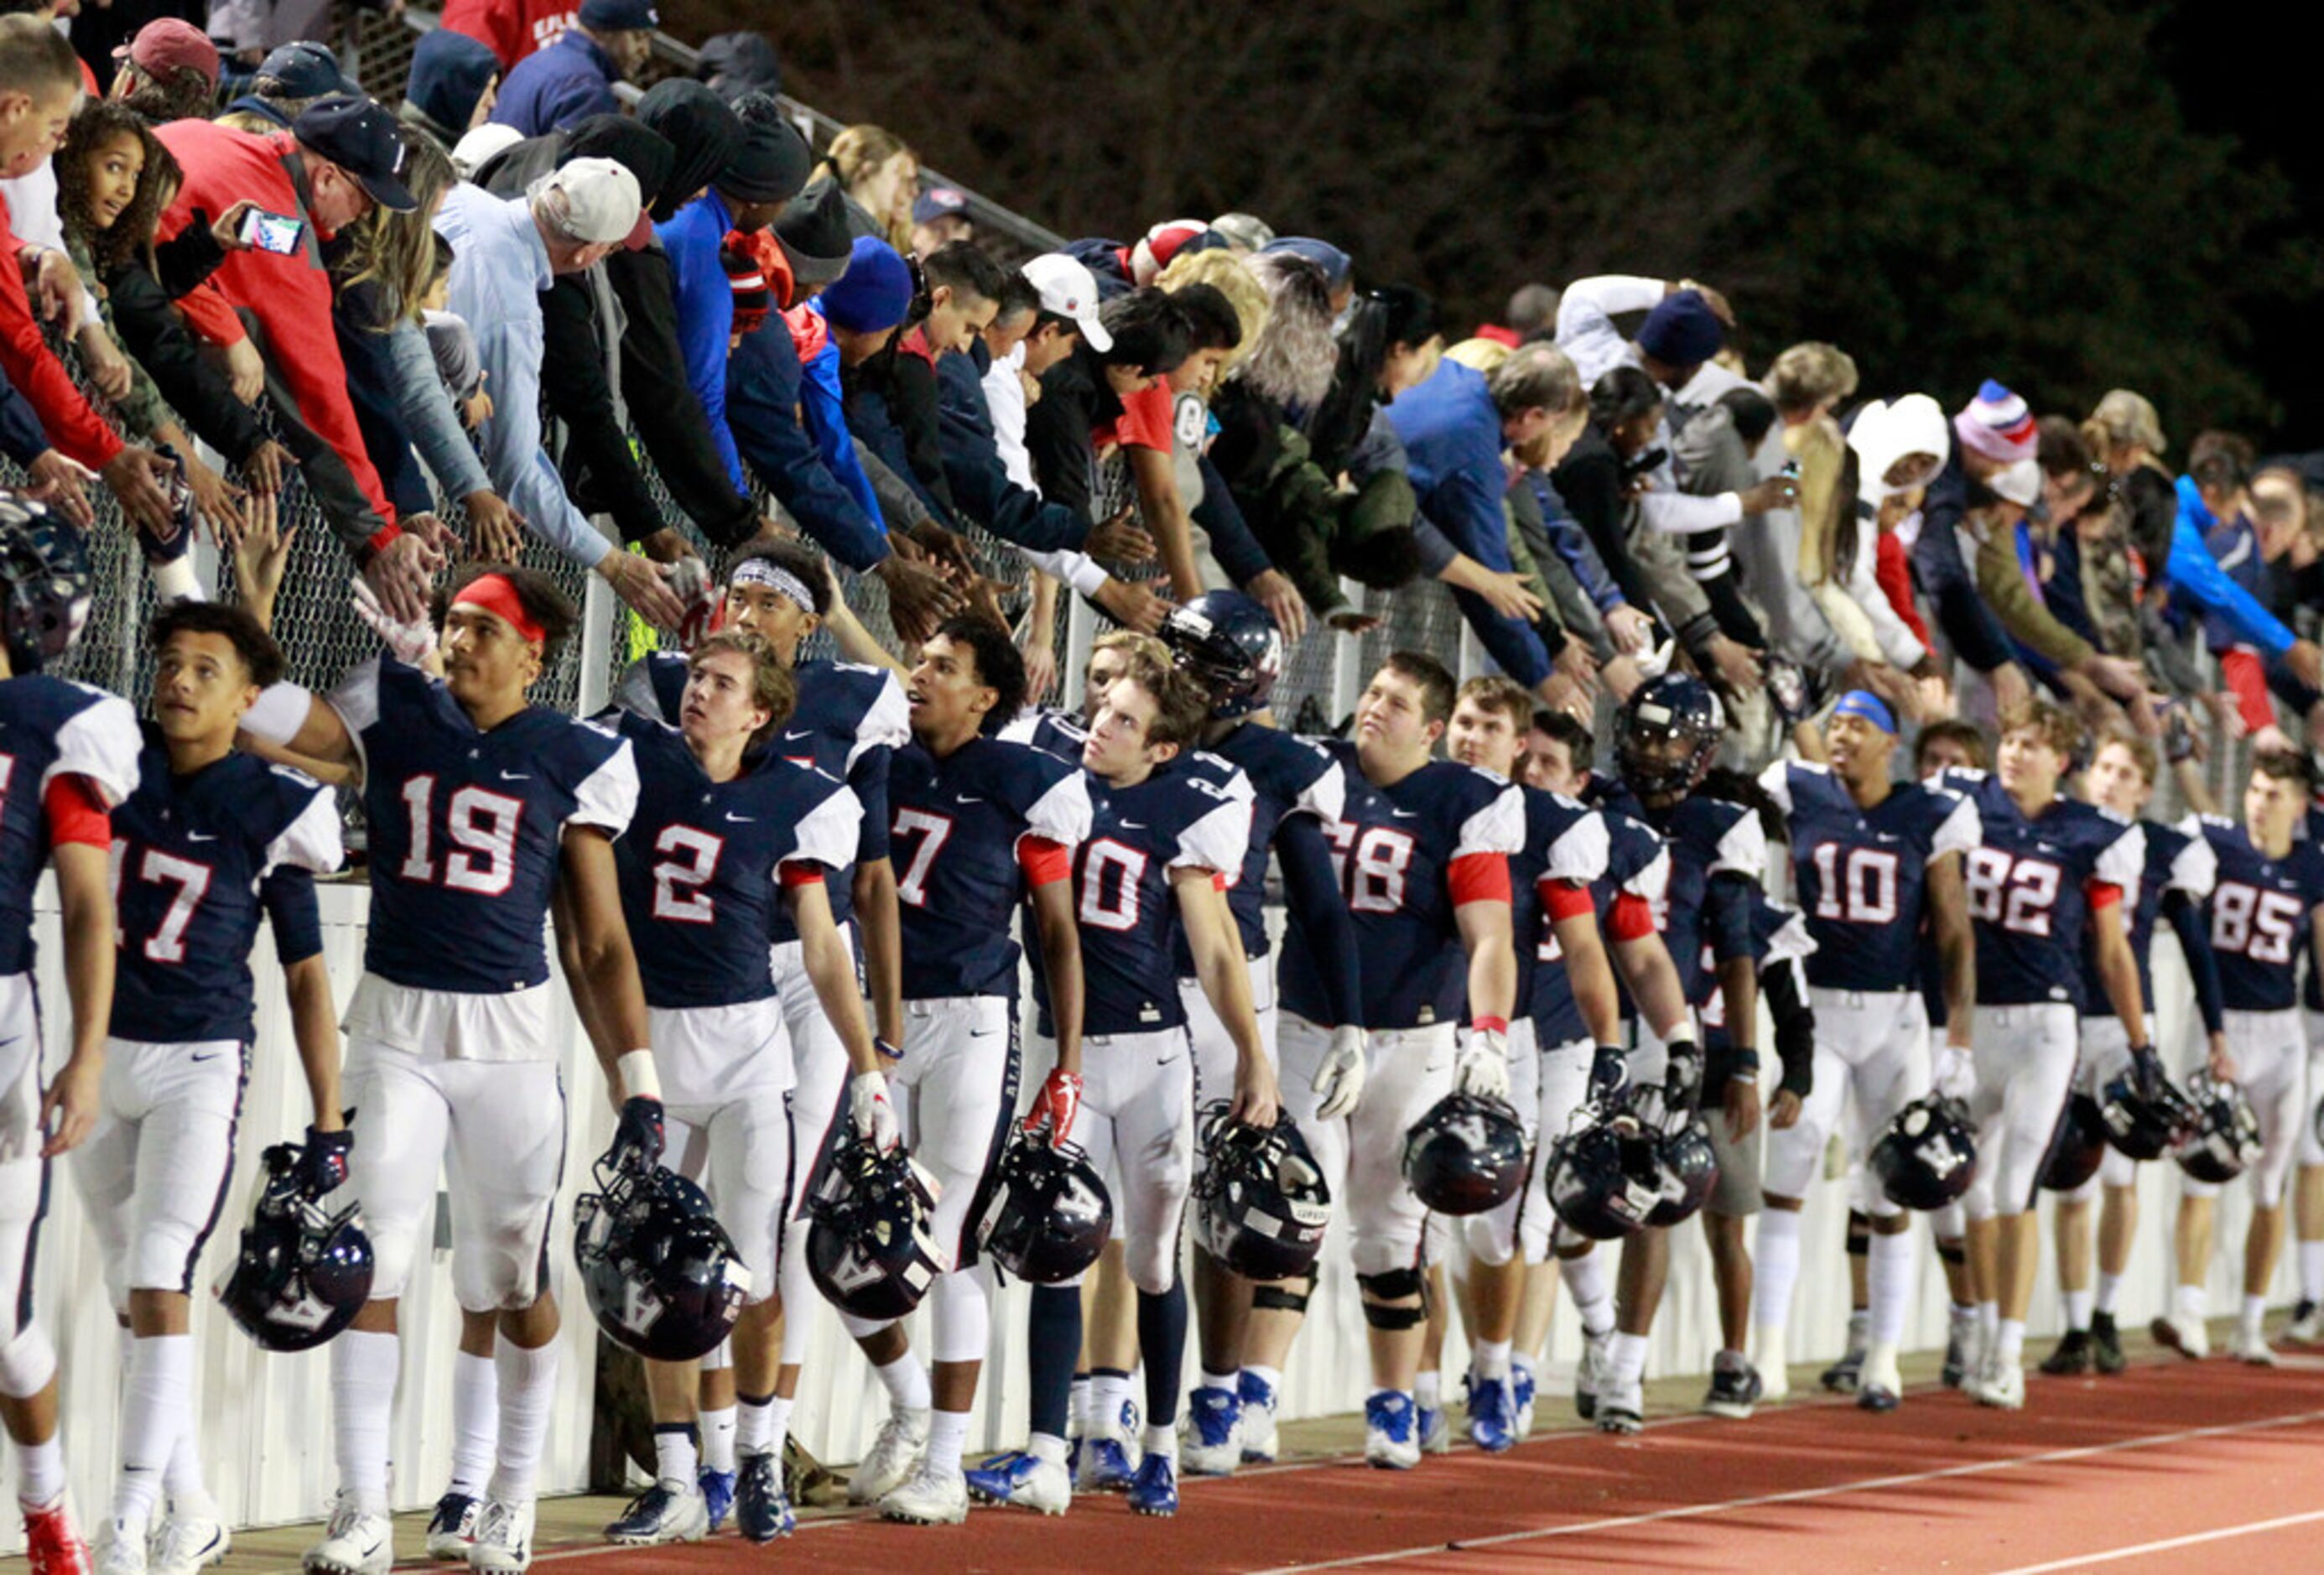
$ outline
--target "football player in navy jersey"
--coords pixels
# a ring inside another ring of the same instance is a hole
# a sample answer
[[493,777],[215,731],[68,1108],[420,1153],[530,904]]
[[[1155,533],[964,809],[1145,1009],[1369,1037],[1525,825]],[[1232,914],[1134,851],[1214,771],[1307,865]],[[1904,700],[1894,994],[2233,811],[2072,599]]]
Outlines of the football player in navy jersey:
[[[2138,962],[2144,1004],[2153,1013],[2151,955],[2158,916],[2167,919],[2178,938],[2215,1061],[2226,1056],[2219,980],[2201,905],[2216,880],[2217,861],[2206,839],[2140,817],[2153,795],[2158,763],[2153,744],[2124,728],[2105,737],[2083,778],[2085,797],[2126,818],[2137,820],[2147,843],[2137,897],[2128,914],[2131,948]],[[2067,1331],[2041,1368],[2054,1376],[2074,1376],[2094,1366],[2102,1373],[2119,1373],[2126,1364],[2114,1316],[2117,1288],[2128,1264],[2138,1217],[2135,1163],[2109,1143],[2097,1174],[2056,1203],[2053,1229]],[[2106,1085],[2127,1065],[2128,1042],[2086,953],[2076,1094],[2103,1101]],[[2090,1288],[2089,1202],[2101,1195],[2096,1294]]]
[[[853,657],[869,640],[838,594],[829,562],[799,542],[771,539],[754,543],[729,569],[722,626],[766,637],[795,680],[798,698],[793,713],[746,760],[754,771],[785,762],[808,764],[846,782],[863,809],[853,862],[833,869],[825,888],[835,921],[860,950],[879,1043],[893,1046],[903,1035],[896,875],[888,855],[887,778],[891,752],[909,738],[902,681],[883,650],[849,659],[798,660],[801,644],[827,625]],[[779,904],[770,921],[773,965],[793,1056],[791,1194],[796,1229],[785,1231],[779,1281],[784,1309],[782,1357],[774,1391],[778,1403],[795,1397],[816,1296],[805,1261],[805,1210],[813,1167],[835,1138],[849,1059],[805,965],[788,910]],[[705,1361],[700,1398],[704,1487],[712,1531],[717,1530],[734,1495],[734,1377],[722,1353]],[[621,703],[641,714],[675,724],[689,670],[685,656],[657,651],[632,664],[621,684]]]
[[[1138,652],[1110,680],[1084,753],[1093,808],[1092,829],[1076,859],[1075,885],[1087,1000],[1084,1014],[1085,1086],[1075,1128],[1093,1167],[1115,1177],[1114,1200],[1146,1367],[1146,1424],[1142,1457],[1127,1493],[1136,1513],[1176,1514],[1176,1416],[1187,1300],[1177,1270],[1178,1230],[1192,1174],[1194,1106],[1190,1049],[1175,965],[1176,943],[1184,939],[1210,1005],[1231,1037],[1236,1059],[1226,1097],[1231,1117],[1264,1129],[1276,1121],[1275,1073],[1260,1040],[1240,941],[1222,888],[1249,851],[1253,788],[1245,776],[1217,757],[1191,751],[1205,716],[1206,698],[1191,677]],[[1060,1514],[1071,1500],[1065,1432],[1078,1326],[1078,1289],[1038,1286],[1029,1356],[1034,1423],[1028,1450],[994,1460],[971,1479],[981,1497]]]
[[[1801,1209],[1833,1133],[1845,1130],[1849,1158],[1857,1165],[1892,1117],[1928,1087],[1925,1016],[1915,983],[1925,926],[1941,957],[1948,1010],[1947,1044],[1958,1057],[1969,1048],[1976,953],[1967,907],[1962,856],[1980,842],[1977,808],[1957,792],[1890,779],[1897,723],[1884,700],[1855,690],[1838,700],[1823,732],[1829,765],[1776,760],[1759,779],[1788,820],[1794,893],[1815,947],[1803,964],[1817,1028],[1811,1091],[1793,1119],[1771,1119],[1757,1251],[1754,1326],[1766,1397],[1779,1400],[1788,1392],[1785,1327],[1799,1266]],[[1884,1195],[1868,1198],[1869,1336],[1858,1395],[1865,1409],[1891,1410],[1902,1400],[1897,1356],[1914,1290],[1911,1216]]]
[[[805,969],[849,1065],[848,1110],[854,1131],[885,1149],[898,1138],[881,1063],[858,992],[853,952],[833,919],[824,878],[855,860],[862,808],[845,783],[814,768],[781,760],[767,769],[748,769],[744,756],[793,715],[797,688],[770,640],[734,629],[710,636],[692,652],[677,727],[625,712],[614,714],[638,760],[641,810],[616,849],[624,909],[638,956],[666,1110],[665,1165],[705,1184],[753,1279],[731,1342],[740,1401],[736,1522],[748,1540],[764,1543],[791,1529],[779,1465],[790,1405],[775,1393],[785,1309],[777,1284],[790,1179],[792,1051],[764,939],[779,906],[791,914]],[[658,1454],[657,1478],[606,1532],[610,1541],[632,1546],[697,1540],[708,1531],[709,1510],[698,1477],[695,1363],[646,1363]]]
[[[2215,1045],[2210,1059],[2213,1075],[2238,1082],[2257,1117],[2263,1150],[2247,1170],[2254,1202],[2244,1257],[2244,1294],[2229,1353],[2246,1363],[2275,1364],[2261,1327],[2283,1235],[2283,1188],[2310,1111],[2303,1101],[2305,1047],[2299,1005],[2298,972],[2303,953],[2315,967],[2324,961],[2324,847],[2297,836],[2309,801],[2311,777],[2304,757],[2285,751],[2255,754],[2245,794],[2241,826],[2218,816],[2193,817],[2181,829],[2202,837],[2217,858],[2217,880],[2205,905],[2224,1009],[2224,1046]],[[2193,1359],[2209,1354],[2204,1325],[2217,1184],[2183,1175],[2177,1230],[2178,1285],[2173,1313],[2154,1321],[2154,1337]]]
[[[1656,918],[1686,1000],[1699,1009],[1715,989],[1723,998],[1731,1042],[1727,1112],[1730,1138],[1738,1142],[1758,1125],[1757,955],[1752,919],[1766,872],[1766,838],[1757,813],[1738,802],[1702,790],[1724,732],[1724,712],[1706,686],[1692,677],[1667,673],[1639,686],[1618,714],[1615,750],[1622,784],[1634,793],[1643,818],[1664,837],[1669,852],[1669,877]],[[1624,1239],[1619,1270],[1617,1325],[1595,1378],[1595,1417],[1601,1432],[1631,1434],[1642,1426],[1642,1378],[1647,1338],[1668,1275],[1667,1230],[1648,1226]],[[1661,1080],[1664,1105],[1674,1121],[1693,1112],[1699,1101],[1704,1072],[1701,1053],[1690,1037],[1666,1038],[1648,1022],[1628,1062],[1633,1083]],[[1746,1377],[1741,1388],[1756,1398],[1757,1380]],[[1727,788],[1728,792],[1751,792],[1748,780]],[[1674,1033],[1692,1032],[1683,1018]]]
[[1523,846],[1524,799],[1512,783],[1431,755],[1452,712],[1453,677],[1426,654],[1397,651],[1373,676],[1357,706],[1355,742],[1328,745],[1345,770],[1351,792],[1332,835],[1360,946],[1374,962],[1363,971],[1362,1024],[1328,1024],[1333,996],[1320,976],[1333,963],[1292,915],[1281,978],[1284,1014],[1278,1030],[1285,1098],[1351,1226],[1351,1254],[1369,1330],[1373,1388],[1367,1401],[1367,1460],[1379,1468],[1411,1469],[1421,1453],[1413,1390],[1423,1341],[1423,1237],[1427,1213],[1402,1180],[1400,1156],[1406,1129],[1450,1091],[1507,1096],[1508,1019],[1516,1002],[1508,859]]
[[103,1570],[146,1570],[149,1526],[167,1470],[170,1515],[153,1546],[154,1563],[168,1570],[195,1569],[225,1556],[228,1535],[200,1480],[194,1428],[190,1285],[228,1186],[254,1023],[251,952],[262,917],[272,922],[313,1115],[305,1142],[308,1191],[318,1198],[346,1179],[348,1141],[338,1100],[340,1047],[312,880],[344,861],[337,798],[309,776],[234,750],[241,714],[283,670],[281,652],[244,608],[183,601],[157,614],[150,632],[156,657],[152,711],[136,790],[112,815],[113,865],[119,938],[100,1119],[73,1166],[101,1247],[109,1298],[130,1335],[123,1384],[122,1445]]
[[2086,944],[2144,1075],[2162,1075],[2146,1026],[2122,900],[2137,887],[2144,861],[2144,836],[2136,825],[2109,810],[2059,797],[2058,784],[2084,743],[2082,728],[2068,712],[2036,699],[2004,717],[1997,777],[1960,769],[1942,772],[1937,783],[1972,800],[1979,817],[1982,842],[1968,854],[1965,874],[1976,944],[1973,1050],[1966,1057],[1950,1043],[1936,1056],[1933,1086],[1967,1101],[1976,1128],[1978,1171],[1966,1198],[1969,1272],[1978,1307],[1979,1348],[1962,1387],[1981,1404],[2012,1410],[2024,1405],[2023,1338],[2037,1266],[2038,1217],[2032,1207],[2040,1173],[2069,1095],[2077,1060],[2077,1015],[2084,1002],[2082,953]]
[[[2312,1119],[2303,1123],[2295,1172],[2294,1226],[2299,1299],[2282,1338],[2310,1344],[2324,1337],[2324,1132]],[[2311,1107],[2324,1103],[2324,969],[2311,964],[2305,971],[2301,999],[2308,1061],[2307,1086]],[[2305,818],[2305,836],[2311,844],[2324,845],[2324,788],[2311,797]]]
[[[400,1357],[396,1312],[444,1163],[453,1165],[454,1291],[465,1311],[499,1312],[497,1461],[467,1553],[473,1570],[515,1572],[530,1565],[536,1474],[556,1382],[558,1306],[540,1276],[566,1140],[566,1107],[549,1029],[546,928],[553,891],[574,930],[604,1073],[621,1113],[614,1162],[644,1167],[660,1156],[661,1113],[645,1009],[621,900],[613,843],[634,813],[638,784],[630,744],[614,732],[527,702],[552,648],[574,629],[576,614],[550,580],[529,569],[480,566],[457,583],[442,612],[441,679],[394,655],[363,663],[324,701],[287,682],[271,686],[243,717],[244,731],[329,765],[357,765],[363,773],[373,901],[364,974],[346,1013],[346,1089],[356,1135],[351,1174],[375,1252],[373,1298],[332,1346],[332,1389],[341,1489],[326,1536],[305,1558],[308,1570],[368,1575],[392,1565],[388,1444]],[[398,625],[398,649],[416,660],[428,655],[433,631]]]
[[1083,977],[1071,875],[1073,853],[1089,832],[1090,803],[1080,770],[1039,751],[987,735],[1023,702],[1023,660],[1004,629],[978,616],[950,618],[922,647],[908,686],[913,739],[890,762],[890,806],[902,915],[906,1034],[893,1076],[906,1141],[942,1188],[929,1230],[951,1259],[932,1287],[934,1388],[897,1322],[881,1327],[844,1318],[888,1386],[891,1411],[849,1488],[854,1502],[878,1501],[885,1517],[916,1523],[959,1523],[969,1502],[959,1460],[988,1337],[989,1285],[975,1268],[972,1222],[1016,1101],[1015,1007],[1019,953],[1010,922],[1029,894],[1039,937],[1059,1055],[1028,1118],[1058,1144],[1070,1140],[1081,1091]]
[[[1254,790],[1250,844],[1239,868],[1227,871],[1227,899],[1240,934],[1261,1044],[1271,1060],[1277,1052],[1277,976],[1261,904],[1270,852],[1280,867],[1285,904],[1326,962],[1318,974],[1333,1020],[1352,1026],[1361,1018],[1360,969],[1353,925],[1333,862],[1329,829],[1339,818],[1347,788],[1344,768],[1328,751],[1277,728],[1266,707],[1282,665],[1283,642],[1271,613],[1240,592],[1214,591],[1191,600],[1167,619],[1161,637],[1179,666],[1204,687],[1211,705],[1201,748],[1239,767]],[[1243,1460],[1271,1461],[1277,1454],[1276,1401],[1280,1367],[1306,1304],[1308,1280],[1252,1286],[1195,1245],[1193,1278],[1201,1357],[1201,1379],[1189,1397],[1180,1460],[1189,1474],[1226,1474]],[[1231,1094],[1236,1054],[1233,1041],[1194,973],[1192,955],[1181,945],[1177,963],[1191,1037],[1196,1109]]]
[[[1522,848],[1509,861],[1520,1009],[1511,1025],[1511,1101],[1530,1139],[1563,1134],[1592,1081],[1594,1062],[1605,1059],[1598,1081],[1609,1084],[1622,1055],[1619,997],[1598,914],[1597,885],[1608,878],[1611,837],[1603,815],[1556,792],[1523,786],[1525,828]],[[1529,1265],[1547,1262],[1548,1230],[1534,1232],[1538,1249],[1530,1258],[1521,1250],[1518,1224],[1528,1200],[1522,1189],[1501,1207],[1463,1221],[1462,1249],[1469,1259],[1462,1315],[1471,1343],[1467,1430],[1471,1441],[1492,1452],[1517,1442],[1519,1398],[1512,1359]],[[1445,738],[1448,759],[1506,778],[1517,776],[1522,738],[1534,711],[1530,693],[1504,677],[1473,677],[1461,689]],[[1673,972],[1656,1020],[1684,1022]],[[1568,1018],[1546,1024],[1556,1038],[1542,1038],[1545,1017]]]
[[[1576,1372],[1577,1399],[1586,1399],[1585,1420],[1594,1414],[1597,1376],[1607,1368],[1616,1326],[1610,1264],[1616,1254],[1561,1227],[1548,1193],[1553,1165],[1535,1164],[1518,1221],[1520,1244],[1529,1268],[1511,1357],[1517,1433],[1529,1432],[1536,1364],[1549,1332],[1557,1285],[1562,1279],[1582,1326],[1585,1349]],[[1669,857],[1657,833],[1613,803],[1598,805],[1608,832],[1608,869],[1591,886],[1604,936],[1628,992],[1618,1005],[1626,1017],[1641,1001],[1649,1030],[1666,1041],[1683,1036],[1689,1013],[1676,971],[1655,925],[1655,911],[1664,899],[1669,871]],[[1527,1009],[1544,1052],[1539,1130],[1545,1140],[1563,1134],[1588,1088],[1575,1081],[1575,1067],[1587,1069],[1581,1054],[1599,1042],[1584,1018],[1566,970],[1539,965],[1553,961],[1554,933],[1537,954]],[[1561,713],[1536,711],[1521,765],[1528,787],[1584,802],[1603,798],[1609,785],[1592,778],[1593,737],[1581,722]],[[1637,803],[1616,783],[1612,797],[1635,810]]]
[[[32,1271],[51,1158],[79,1146],[100,1116],[105,1044],[115,973],[115,915],[107,875],[111,813],[138,785],[139,734],[127,703],[91,687],[42,674],[42,662],[62,656],[87,615],[89,570],[78,532],[9,508],[0,526],[0,596],[6,603],[5,638],[0,638],[0,1305],[14,1310],[0,1334],[0,1422],[15,1448],[18,1497],[33,1569],[86,1571],[88,1558],[65,1501],[65,1470],[58,1430],[57,1359],[48,1334],[32,1314]],[[44,865],[56,870],[71,1022],[69,1056],[44,1089],[41,1080],[42,1036],[33,984],[33,898]]]

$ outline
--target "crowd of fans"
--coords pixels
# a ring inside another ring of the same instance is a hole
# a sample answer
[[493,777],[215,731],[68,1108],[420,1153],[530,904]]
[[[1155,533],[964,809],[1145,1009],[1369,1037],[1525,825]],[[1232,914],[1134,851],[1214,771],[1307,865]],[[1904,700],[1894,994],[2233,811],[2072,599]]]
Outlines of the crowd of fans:
[[779,104],[774,51],[754,33],[712,40],[696,77],[616,92],[645,65],[658,17],[649,0],[471,0],[420,38],[399,107],[366,98],[323,43],[272,35],[219,6],[208,27],[152,20],[112,51],[106,82],[54,24],[75,3],[1,1],[0,139],[5,232],[21,266],[0,278],[0,444],[32,493],[88,526],[92,488],[110,491],[158,577],[188,582],[189,530],[272,532],[281,490],[299,484],[385,607],[410,616],[456,557],[511,558],[529,538],[600,576],[644,620],[676,629],[708,606],[700,554],[774,532],[805,534],[848,572],[877,579],[900,640],[966,606],[1014,626],[1042,690],[1056,683],[1060,598],[1079,594],[1111,622],[1151,631],[1171,601],[1231,585],[1262,601],[1290,637],[1377,622],[1352,589],[1442,581],[1493,661],[1551,709],[1582,713],[1674,663],[1692,666],[1729,697],[1745,752],[1768,751],[1828,694],[1868,689],[1913,717],[1993,713],[2037,690],[2157,737],[2196,705],[2264,742],[2324,744],[2322,464],[2208,430],[2174,450],[2146,398],[2117,389],[2087,413],[2036,413],[2002,367],[1978,390],[1914,391],[1908,367],[1860,372],[1842,347],[1811,341],[1747,360],[1737,308],[1711,283],[1614,275],[1518,289],[1499,324],[1459,336],[1420,287],[1368,277],[1360,256],[1246,214],[1167,221],[1007,266],[982,244],[964,194],[924,180],[912,147],[881,126],[850,126],[817,159]]

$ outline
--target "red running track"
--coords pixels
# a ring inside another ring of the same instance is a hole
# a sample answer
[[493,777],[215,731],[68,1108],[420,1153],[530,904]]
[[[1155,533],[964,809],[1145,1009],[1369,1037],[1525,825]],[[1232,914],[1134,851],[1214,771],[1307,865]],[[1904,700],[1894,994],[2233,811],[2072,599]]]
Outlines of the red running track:
[[[1063,1520],[980,1509],[964,1528],[912,1528],[855,1519],[812,1524],[762,1558],[786,1565],[909,1574],[920,1570],[1117,1570],[1124,1572],[1388,1567],[1443,1571],[1572,1569],[1863,1571],[2144,1571],[2318,1567],[2324,1528],[2324,1475],[2314,1469],[2324,1434],[2324,1370],[2257,1369],[2218,1362],[2142,1367],[2115,1379],[2034,1380],[2025,1413],[1988,1412],[1942,1390],[1914,1395],[1899,1413],[1877,1417],[1835,1402],[1788,1406],[1741,1423],[1678,1417],[1626,1441],[1578,1432],[1540,1438],[1498,1460],[1464,1451],[1406,1474],[1375,1473],[1358,1462],[1315,1462],[1187,1486],[1175,1520],[1138,1518],[1113,1498],[1082,1498]],[[729,1535],[689,1549],[544,1549],[542,1560],[643,1575],[740,1569],[755,1555]]]

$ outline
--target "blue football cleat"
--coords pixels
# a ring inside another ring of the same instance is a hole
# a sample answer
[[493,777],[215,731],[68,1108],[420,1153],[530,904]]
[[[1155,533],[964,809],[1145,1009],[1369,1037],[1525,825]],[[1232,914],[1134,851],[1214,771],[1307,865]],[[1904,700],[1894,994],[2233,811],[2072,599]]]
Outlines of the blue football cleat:
[[698,1470],[697,1481],[707,1508],[709,1531],[714,1534],[722,1530],[733,1504],[735,1495],[736,1473],[717,1471],[704,1466]]
[[1509,1384],[1506,1378],[1472,1379],[1468,1386],[1468,1436],[1479,1448],[1495,1454],[1508,1450],[1517,1441],[1512,1428],[1512,1407]]
[[1176,1514],[1179,1502],[1173,1459],[1166,1453],[1149,1451],[1140,1463],[1128,1493],[1129,1506],[1136,1513],[1146,1515],[1168,1516]]
[[1075,1487],[1082,1491],[1127,1492],[1136,1475],[1126,1443],[1121,1439],[1102,1438],[1086,1439]]
[[789,1534],[795,1527],[795,1517],[784,1489],[780,1460],[771,1453],[759,1452],[742,1456],[733,1508],[738,1530],[752,1543],[763,1544]]
[[1240,1428],[1241,1403],[1236,1392],[1216,1387],[1196,1387],[1189,1396],[1186,1420],[1182,1430],[1181,1461],[1189,1476],[1231,1476],[1241,1460]]

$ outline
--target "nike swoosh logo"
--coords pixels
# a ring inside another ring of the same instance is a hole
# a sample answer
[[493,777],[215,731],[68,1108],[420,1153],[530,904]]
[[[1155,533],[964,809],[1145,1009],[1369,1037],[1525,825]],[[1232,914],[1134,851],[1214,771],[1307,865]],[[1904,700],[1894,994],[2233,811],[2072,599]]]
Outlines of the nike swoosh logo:
[[218,839],[215,834],[202,834],[189,831],[187,834],[189,842],[198,843],[213,842]]
[[812,731],[787,730],[784,736],[786,741],[810,738],[814,736]]
[[511,772],[503,769],[500,773],[501,779],[504,781],[520,781],[531,779],[530,774]]
[[1392,815],[1396,818],[1417,818],[1417,812],[1400,808],[1392,808]]
[[1124,829],[1134,830],[1139,830],[1149,829],[1148,824],[1135,822],[1125,819],[1120,823]]
[[743,816],[727,811],[724,817],[727,821],[741,824],[746,824],[752,823],[756,817]]
[[972,805],[985,802],[981,797],[960,794],[956,794],[956,802],[962,805]]
[[206,1063],[217,1059],[225,1053],[221,1051],[213,1051],[206,1054],[196,1054],[190,1056],[190,1060],[196,1064]]

